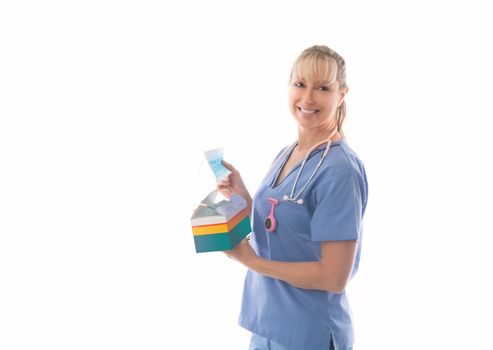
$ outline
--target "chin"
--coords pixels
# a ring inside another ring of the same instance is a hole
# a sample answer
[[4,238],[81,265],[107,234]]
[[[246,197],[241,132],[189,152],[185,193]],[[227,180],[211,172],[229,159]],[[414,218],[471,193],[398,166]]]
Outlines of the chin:
[[296,115],[295,120],[300,124],[312,125],[316,125],[320,124],[320,119],[316,116],[304,116]]

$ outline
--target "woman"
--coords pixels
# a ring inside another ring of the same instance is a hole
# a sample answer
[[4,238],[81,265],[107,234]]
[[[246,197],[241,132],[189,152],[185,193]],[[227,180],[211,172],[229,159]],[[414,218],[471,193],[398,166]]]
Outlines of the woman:
[[350,310],[344,289],[358,268],[361,245],[362,221],[366,206],[368,190],[365,170],[362,162],[346,143],[342,129],[346,109],[344,99],[348,91],[345,74],[345,61],[337,53],[325,46],[313,46],[302,52],[293,65],[289,87],[289,108],[298,125],[298,137],[295,143],[281,151],[256,193],[253,201],[237,170],[229,163],[223,163],[233,173],[217,187],[222,193],[235,192],[244,197],[252,210],[253,230],[249,241],[245,240],[225,254],[248,267],[239,324],[253,333],[249,349],[313,350],[318,349],[352,349],[354,339]]

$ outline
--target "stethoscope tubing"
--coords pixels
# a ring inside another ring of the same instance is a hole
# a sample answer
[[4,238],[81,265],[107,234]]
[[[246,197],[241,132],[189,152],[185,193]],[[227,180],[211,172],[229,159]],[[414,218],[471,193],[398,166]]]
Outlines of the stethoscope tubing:
[[[301,205],[304,203],[304,199],[299,198],[311,182],[318,171],[322,163],[326,157],[329,151],[333,137],[337,131],[337,127],[326,140],[315,145],[309,150],[302,163],[293,184],[290,195],[285,195],[282,197],[282,201],[289,201]],[[328,143],[316,167],[309,178],[296,195],[294,195],[297,184],[304,167],[311,154],[315,149],[324,143]],[[265,227],[268,232],[273,233],[275,230],[277,225],[277,221],[274,214],[274,208],[279,202],[278,200],[271,197],[269,197],[269,201],[271,204],[270,214],[265,218]],[[287,151],[293,147],[298,142],[295,142],[291,147],[287,147],[282,153],[274,162],[272,168],[278,161],[278,160],[283,158]],[[280,166],[274,178],[274,184],[277,180],[283,166]]]
[[[332,140],[332,138],[337,131],[336,127],[327,139],[315,145],[309,150],[302,163],[296,177],[294,182],[289,196],[285,195],[283,197],[283,201],[290,201],[299,204],[303,204],[303,199],[298,199],[308,186],[318,171],[323,161],[326,157],[329,151]],[[305,184],[296,195],[294,195],[297,184],[303,169],[307,161],[314,150],[318,147],[325,143],[327,144],[322,156],[317,165],[315,169]],[[282,167],[280,167],[275,177],[274,182],[276,181],[280,173]],[[285,152],[284,153],[280,156],[284,156]],[[297,143],[296,141],[293,145]]]

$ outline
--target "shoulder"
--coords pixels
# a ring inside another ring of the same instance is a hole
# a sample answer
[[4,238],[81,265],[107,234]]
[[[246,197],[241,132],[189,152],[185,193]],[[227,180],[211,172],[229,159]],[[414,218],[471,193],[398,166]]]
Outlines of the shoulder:
[[357,154],[348,144],[344,139],[332,145],[326,159],[325,165],[322,171],[325,179],[329,179],[333,177],[337,178],[341,176],[346,176],[353,174],[366,180],[366,174],[364,164]]
[[292,148],[293,144],[289,144],[291,145],[284,146],[276,155],[272,163],[273,164],[275,163],[284,155]]
[[334,199],[343,201],[346,198],[360,198],[365,207],[368,195],[368,183],[365,170],[363,163],[356,153],[352,150],[346,142],[343,141],[332,146],[327,156],[325,163],[321,168],[320,176],[317,179],[314,194],[316,199],[324,198],[328,196]]

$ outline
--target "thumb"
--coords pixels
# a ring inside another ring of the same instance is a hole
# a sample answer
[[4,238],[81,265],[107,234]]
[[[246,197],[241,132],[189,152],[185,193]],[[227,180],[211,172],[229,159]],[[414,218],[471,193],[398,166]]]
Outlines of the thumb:
[[229,163],[223,160],[222,163],[227,169],[233,172],[234,172],[238,171]]

